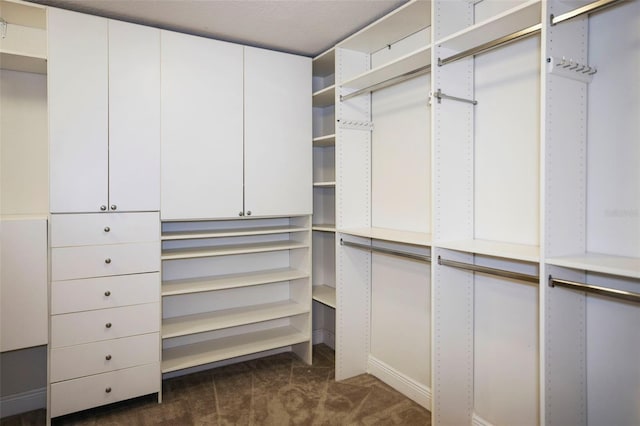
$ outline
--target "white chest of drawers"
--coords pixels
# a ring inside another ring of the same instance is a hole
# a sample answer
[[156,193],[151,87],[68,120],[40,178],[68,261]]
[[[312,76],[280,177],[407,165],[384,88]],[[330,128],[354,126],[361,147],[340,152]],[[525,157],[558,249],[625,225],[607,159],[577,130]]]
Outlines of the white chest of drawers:
[[53,215],[51,222],[50,354],[49,359],[49,414],[54,417],[142,395],[159,392],[161,388],[160,359],[160,229],[158,212],[140,213],[70,214]]

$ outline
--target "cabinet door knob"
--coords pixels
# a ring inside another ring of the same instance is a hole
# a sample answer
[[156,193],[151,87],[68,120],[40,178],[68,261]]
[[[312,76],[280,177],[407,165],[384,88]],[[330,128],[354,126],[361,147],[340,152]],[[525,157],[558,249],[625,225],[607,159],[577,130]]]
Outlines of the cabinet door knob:
[[114,211],[117,209],[117,205],[113,204],[110,206],[111,210],[115,210]]
[[239,212],[239,216],[244,216],[244,212],[240,211],[242,212]]
[[248,211],[247,212],[247,216],[250,216],[252,214],[250,210]]
[[108,355],[106,355],[105,359],[108,361],[112,359],[112,357],[109,353]]
[[105,261],[106,264],[110,264],[111,263],[111,259],[110,258],[106,258]]
[[104,295],[108,297],[112,294],[111,293],[108,289],[107,291],[105,291]]
[[110,323],[106,323],[105,326],[106,328],[110,328],[112,327],[112,323],[108,322]]
[[111,387],[107,387],[105,390],[106,393],[110,393],[112,391]]
[[108,233],[109,231],[110,233],[110,226],[109,228],[108,226],[104,228],[104,232]]
[[101,211],[106,211],[107,207],[106,205],[101,205],[100,208]]

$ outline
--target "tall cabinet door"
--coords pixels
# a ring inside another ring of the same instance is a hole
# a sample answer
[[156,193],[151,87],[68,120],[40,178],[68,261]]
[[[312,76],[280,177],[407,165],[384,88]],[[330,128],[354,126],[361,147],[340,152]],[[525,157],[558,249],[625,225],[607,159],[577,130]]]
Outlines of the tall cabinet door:
[[191,219],[237,217],[242,212],[243,166],[243,50],[242,46],[166,31],[161,34],[162,44],[161,74],[162,124],[161,219]]
[[245,211],[258,216],[312,214],[312,150],[310,141],[312,137],[312,115],[311,62],[309,58],[255,48],[245,47]]
[[50,212],[96,212],[108,204],[108,92],[107,19],[50,8],[48,12],[48,93],[50,157]]
[[160,206],[160,30],[122,22],[109,20],[109,206],[109,210],[126,211],[158,211]]

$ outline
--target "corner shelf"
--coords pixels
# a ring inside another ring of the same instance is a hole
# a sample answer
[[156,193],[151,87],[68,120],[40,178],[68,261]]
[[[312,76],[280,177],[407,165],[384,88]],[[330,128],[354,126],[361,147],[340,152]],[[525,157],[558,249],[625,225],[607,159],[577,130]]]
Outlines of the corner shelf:
[[397,230],[393,229],[372,227],[373,228],[361,228],[339,229],[338,232],[350,235],[374,239],[380,240],[414,245],[428,247],[432,246],[432,241],[431,234],[421,232]]
[[323,188],[335,188],[336,184],[336,182],[334,181],[324,181],[322,182],[314,182],[313,185],[314,187]]
[[286,326],[266,330],[230,336],[192,344],[167,348],[163,349],[162,373],[166,373],[205,364],[254,353],[288,346],[309,341],[310,335],[302,332],[291,326]]
[[630,278],[640,279],[640,258],[616,256],[596,253],[584,253],[579,255],[548,258],[545,262],[550,265],[558,266],[587,271],[607,274]]
[[334,233],[336,232],[336,228],[335,224],[315,224],[312,226],[312,230],[315,231],[326,232],[330,232]]
[[336,136],[334,132],[333,134],[326,135],[313,138],[313,147],[326,147],[335,146],[335,144]]
[[313,93],[312,98],[312,107],[324,107],[329,106],[334,104],[335,100],[335,84],[327,87],[323,89],[317,91]]
[[313,289],[313,300],[335,309],[336,307],[336,289],[333,287],[325,285],[315,285],[311,288]]
[[441,248],[477,254],[485,255],[529,262],[539,262],[540,258],[540,250],[539,246],[517,244],[485,240],[473,239],[469,240],[451,241],[434,243],[434,246]]

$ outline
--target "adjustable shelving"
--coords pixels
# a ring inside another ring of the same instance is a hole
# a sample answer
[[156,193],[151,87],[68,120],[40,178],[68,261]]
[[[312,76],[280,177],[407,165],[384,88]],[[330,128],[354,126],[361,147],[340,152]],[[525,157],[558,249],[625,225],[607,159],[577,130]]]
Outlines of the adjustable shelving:
[[47,74],[47,46],[46,23],[46,8],[42,6],[14,0],[2,0],[0,4],[0,17],[6,22],[6,26],[3,30],[3,35],[0,39],[0,65],[2,69],[41,74]]

